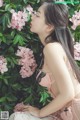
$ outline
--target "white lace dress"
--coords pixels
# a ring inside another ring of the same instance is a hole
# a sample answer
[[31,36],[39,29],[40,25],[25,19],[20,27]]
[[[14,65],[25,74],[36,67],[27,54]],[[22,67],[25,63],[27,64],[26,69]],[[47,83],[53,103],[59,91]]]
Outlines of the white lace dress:
[[51,117],[39,118],[31,115],[30,113],[26,112],[16,112],[12,114],[11,115],[9,119],[10,120],[53,120],[53,118]]

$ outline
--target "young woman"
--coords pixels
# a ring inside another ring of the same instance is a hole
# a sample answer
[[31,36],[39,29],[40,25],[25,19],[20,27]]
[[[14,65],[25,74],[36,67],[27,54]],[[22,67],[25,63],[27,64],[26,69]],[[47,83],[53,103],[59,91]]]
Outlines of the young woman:
[[[49,91],[54,98],[50,103],[41,109],[36,108],[32,106],[21,104],[21,103],[16,105],[14,110],[15,112],[11,115],[9,120],[80,120],[80,75],[79,70],[74,60],[74,54],[73,41],[72,37],[68,28],[68,10],[66,5],[62,4],[54,4],[51,2],[44,2],[38,10],[37,13],[33,13],[32,15],[31,30],[32,32],[37,33],[41,41],[44,46],[43,52],[44,56],[44,64],[41,71],[38,74],[36,78],[40,85],[47,87]],[[40,80],[40,76],[42,72],[44,72],[47,74],[42,78]]]

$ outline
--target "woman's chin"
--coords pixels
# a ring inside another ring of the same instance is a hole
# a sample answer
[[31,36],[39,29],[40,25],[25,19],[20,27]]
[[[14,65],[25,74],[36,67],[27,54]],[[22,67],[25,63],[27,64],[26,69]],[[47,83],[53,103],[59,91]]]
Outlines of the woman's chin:
[[30,31],[34,33],[37,33],[31,28],[30,27]]
[[35,32],[34,31],[31,27],[30,30],[31,32]]

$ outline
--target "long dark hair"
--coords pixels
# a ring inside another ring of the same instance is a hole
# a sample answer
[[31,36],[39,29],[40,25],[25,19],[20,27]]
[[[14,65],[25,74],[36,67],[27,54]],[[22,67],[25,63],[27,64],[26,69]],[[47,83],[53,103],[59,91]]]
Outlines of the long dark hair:
[[52,42],[59,42],[62,46],[65,51],[66,54],[68,58],[72,68],[74,72],[75,73],[78,80],[80,83],[80,70],[74,59],[74,49],[73,38],[71,33],[68,27],[68,10],[67,5],[61,4],[55,4],[52,2],[45,2],[41,5],[43,5],[47,6],[44,8],[45,19],[45,23],[48,24],[52,24],[50,25],[54,26],[54,31],[52,31],[50,35],[46,37],[45,42],[46,44]]

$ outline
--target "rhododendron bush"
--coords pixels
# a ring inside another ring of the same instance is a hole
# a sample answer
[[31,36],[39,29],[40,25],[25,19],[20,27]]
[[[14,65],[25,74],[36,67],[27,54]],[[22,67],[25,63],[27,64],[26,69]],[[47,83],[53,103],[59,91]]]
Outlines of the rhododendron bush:
[[[0,0],[0,111],[5,110],[10,112],[11,113],[13,109],[16,104],[23,101],[26,104],[30,104],[41,108],[43,106],[48,103],[51,98],[46,89],[37,84],[36,79],[36,71],[38,68],[39,67],[42,56],[41,52],[42,52],[43,47],[37,35],[30,32],[30,28],[31,14],[33,12],[33,8],[36,11],[40,5],[41,4],[41,0]],[[70,28],[73,34],[74,38],[74,44],[75,59],[78,63],[80,65],[80,39],[80,5],[74,5],[73,3],[69,5],[70,14],[69,17],[70,24]]]
[[9,111],[10,113],[13,112],[13,109],[16,104],[23,101],[26,105],[28,103],[35,106],[41,107],[41,106],[46,104],[48,98],[50,97],[45,88],[43,88],[37,84],[36,79],[36,70],[40,63],[41,57],[41,51],[43,47],[40,42],[38,36],[30,32],[30,27],[31,15],[33,11],[33,9],[34,7],[36,11],[40,5],[40,1],[38,0],[0,0],[0,111],[3,110]]

